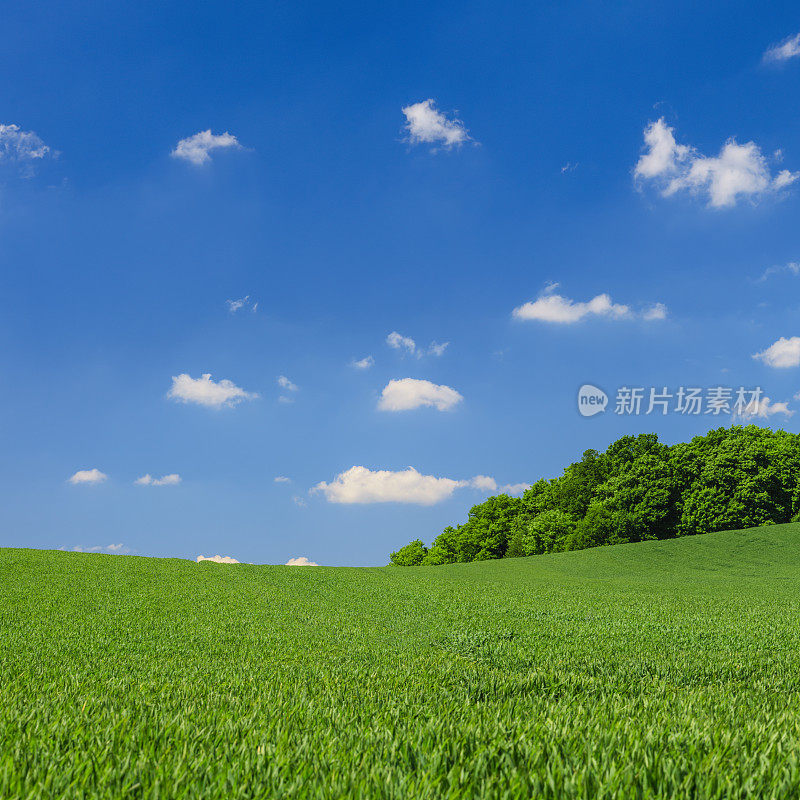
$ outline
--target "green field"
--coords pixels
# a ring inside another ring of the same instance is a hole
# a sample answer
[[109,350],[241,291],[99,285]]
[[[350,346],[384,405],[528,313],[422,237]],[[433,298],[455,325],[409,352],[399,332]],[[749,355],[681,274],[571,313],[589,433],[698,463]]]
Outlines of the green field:
[[237,565],[12,549],[0,549],[0,798],[14,798],[423,798],[610,797],[787,798],[800,796],[800,525],[794,524],[526,558],[422,568],[301,568]]

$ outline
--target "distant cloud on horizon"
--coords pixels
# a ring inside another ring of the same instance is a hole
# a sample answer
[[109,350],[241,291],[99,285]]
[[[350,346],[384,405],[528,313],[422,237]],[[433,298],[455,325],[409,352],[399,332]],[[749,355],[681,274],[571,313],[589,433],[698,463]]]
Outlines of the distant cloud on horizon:
[[450,498],[457,489],[470,488],[483,491],[519,494],[528,488],[528,484],[513,484],[500,487],[492,477],[482,475],[466,480],[459,480],[422,474],[412,467],[400,471],[382,470],[373,471],[363,466],[354,466],[335,477],[331,482],[322,481],[311,489],[311,493],[322,493],[330,503],[348,504],[398,503],[430,506]]
[[221,564],[237,564],[242,563],[237,560],[229,556],[222,556],[218,554],[216,555],[207,557],[202,555],[197,555],[196,562],[198,563],[206,561]]
[[300,557],[291,558],[286,562],[285,566],[310,566],[315,567],[320,565],[310,560],[304,556],[298,556]]

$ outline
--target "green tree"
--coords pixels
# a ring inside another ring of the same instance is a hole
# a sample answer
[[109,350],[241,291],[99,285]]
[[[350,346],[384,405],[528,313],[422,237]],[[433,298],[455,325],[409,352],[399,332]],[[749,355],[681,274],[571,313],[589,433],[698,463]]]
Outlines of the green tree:
[[416,566],[420,565],[428,552],[428,550],[420,539],[416,539],[398,550],[390,554],[391,563],[398,566]]

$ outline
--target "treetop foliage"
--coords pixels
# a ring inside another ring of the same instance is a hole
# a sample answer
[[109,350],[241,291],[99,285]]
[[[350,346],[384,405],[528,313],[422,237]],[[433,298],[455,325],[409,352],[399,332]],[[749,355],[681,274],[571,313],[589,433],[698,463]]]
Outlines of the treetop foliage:
[[656,434],[625,436],[611,444],[604,453],[589,449],[558,478],[538,480],[518,498],[502,495],[494,496],[470,509],[466,523],[444,529],[428,549],[419,538],[391,554],[391,563],[400,566],[430,565],[532,555],[604,545],[674,537],[794,521],[800,519],[800,435],[749,425],[715,429],[688,442],[670,446],[659,442]]

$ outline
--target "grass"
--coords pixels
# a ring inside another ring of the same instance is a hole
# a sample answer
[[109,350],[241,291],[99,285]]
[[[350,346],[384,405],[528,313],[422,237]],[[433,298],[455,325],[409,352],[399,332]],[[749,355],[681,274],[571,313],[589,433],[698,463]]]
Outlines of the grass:
[[788,798],[800,796],[800,525],[781,526],[529,558],[427,568],[286,568],[7,549],[0,551],[0,798],[18,798],[220,798],[671,798]]

